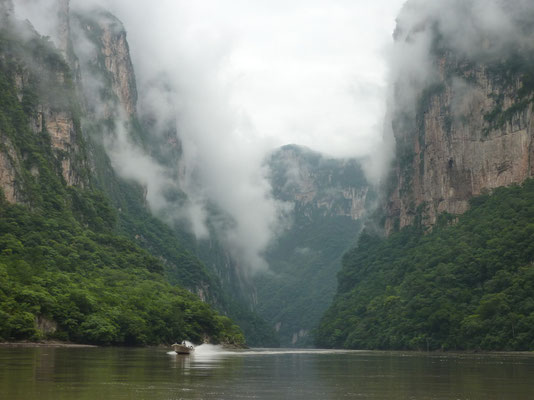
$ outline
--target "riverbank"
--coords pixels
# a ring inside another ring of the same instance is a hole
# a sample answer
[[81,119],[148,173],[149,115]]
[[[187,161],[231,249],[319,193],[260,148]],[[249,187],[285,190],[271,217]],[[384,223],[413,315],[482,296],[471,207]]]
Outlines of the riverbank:
[[67,342],[55,341],[41,341],[39,342],[0,342],[0,347],[45,347],[68,348],[94,348],[99,346],[83,344],[76,344]]
[[[34,347],[45,347],[68,348],[95,348],[100,346],[85,344],[79,344],[73,343],[54,340],[43,340],[45,341],[33,342],[26,341],[16,342],[0,342],[0,348],[4,347],[25,347],[29,348]],[[245,350],[250,348],[244,345],[226,344],[222,344],[221,347],[226,350]],[[166,344],[161,344],[156,346],[132,346],[135,348],[139,348],[143,347],[150,348],[150,347],[167,348],[171,346]],[[118,347],[130,347],[128,346],[115,346]]]

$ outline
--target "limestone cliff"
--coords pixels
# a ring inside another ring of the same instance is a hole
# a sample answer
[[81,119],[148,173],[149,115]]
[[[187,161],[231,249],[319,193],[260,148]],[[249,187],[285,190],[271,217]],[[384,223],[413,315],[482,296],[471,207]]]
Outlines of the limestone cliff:
[[[105,104],[104,116],[109,117],[125,111],[127,117],[135,116],[137,105],[137,93],[136,80],[130,54],[126,31],[120,21],[110,13],[98,9],[91,12],[73,15],[75,32],[74,39],[84,74],[85,87],[86,91],[97,89],[97,93],[88,93],[89,101],[100,105]],[[117,100],[121,107],[120,111],[116,109]]]
[[18,157],[13,147],[8,138],[2,135],[0,138],[4,145],[4,150],[0,152],[0,186],[7,201],[11,203],[16,203],[19,197],[17,187],[17,175]]
[[[521,182],[532,175],[532,141],[534,133],[532,62],[532,52],[529,47],[521,48],[520,41],[504,50],[497,47],[496,39],[486,32],[479,32],[478,49],[467,51],[454,43],[455,37],[447,31],[439,17],[425,15],[423,23],[415,24],[413,19],[403,20],[401,14],[396,47],[405,49],[423,37],[430,45],[424,54],[427,78],[423,83],[408,83],[412,77],[407,73],[398,76],[396,85],[392,126],[396,142],[396,157],[389,187],[385,227],[387,232],[412,224],[416,221],[428,226],[434,225],[440,213],[460,214],[468,210],[470,198],[497,187]],[[454,15],[466,9],[449,10]],[[502,18],[514,18],[503,11]],[[421,60],[412,60],[421,69]],[[468,43],[472,38],[466,37],[463,43]],[[409,98],[414,100],[414,104],[407,104]]]
[[[87,178],[84,173],[84,153],[80,146],[81,136],[79,116],[79,103],[76,96],[72,71],[64,58],[50,42],[40,37],[30,25],[16,20],[13,15],[13,3],[4,1],[0,4],[3,8],[3,17],[6,23],[2,25],[2,34],[6,40],[2,47],[1,59],[7,80],[4,84],[12,85],[21,108],[29,115],[29,128],[36,137],[40,137],[47,142],[59,166],[59,171],[68,185],[83,186],[87,184]],[[13,202],[25,202],[25,185],[21,176],[21,163],[25,156],[15,149],[13,142],[5,132],[1,132],[3,149],[0,155],[0,185],[8,201]],[[32,170],[33,175],[38,176],[39,171]]]
[[292,145],[283,147],[272,155],[269,164],[271,171],[271,180],[275,196],[281,200],[293,203],[298,210],[312,219],[314,214],[325,216],[345,216],[355,220],[362,218],[369,209],[369,205],[374,200],[374,195],[368,184],[358,161],[353,159],[341,160],[330,159],[303,147]]
[[[140,184],[121,178],[113,168],[111,143],[113,136],[123,135],[129,144],[134,142],[141,152],[151,153],[155,163],[176,163],[180,151],[175,132],[170,129],[168,137],[153,139],[148,133],[154,121],[140,120],[136,114],[137,92],[134,72],[124,28],[118,19],[103,10],[84,10],[77,14],[70,9],[68,0],[33,1],[17,0],[15,6],[28,5],[42,8],[50,18],[44,25],[42,15],[33,8],[26,9],[28,18],[25,22],[15,20],[11,0],[0,0],[0,206],[4,198],[11,203],[23,203],[21,209],[50,210],[60,216],[65,208],[73,208],[80,223],[105,226],[156,256],[168,282],[187,289],[226,314],[235,317],[247,332],[251,345],[275,346],[276,341],[268,326],[249,310],[249,306],[239,300],[231,289],[241,285],[239,270],[224,247],[215,240],[200,243],[182,227],[167,225],[152,215],[146,204],[147,191]],[[179,204],[181,194],[174,186],[165,193]],[[65,219],[71,218],[71,213],[66,213]]]

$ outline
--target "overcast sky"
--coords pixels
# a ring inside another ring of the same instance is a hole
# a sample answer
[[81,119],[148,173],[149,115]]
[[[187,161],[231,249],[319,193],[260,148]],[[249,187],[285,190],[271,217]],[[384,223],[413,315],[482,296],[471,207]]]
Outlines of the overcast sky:
[[[254,0],[159,0],[155,3],[141,0],[73,0],[74,5],[99,2],[114,10],[128,30],[134,59],[140,75],[147,75],[142,69],[154,68],[158,63],[175,65],[179,68],[199,67],[220,85],[229,104],[239,116],[239,124],[244,140],[257,142],[264,146],[297,143],[337,156],[366,155],[380,137],[385,106],[386,68],[385,55],[391,42],[396,17],[404,0]],[[159,44],[146,44],[158,38]]]

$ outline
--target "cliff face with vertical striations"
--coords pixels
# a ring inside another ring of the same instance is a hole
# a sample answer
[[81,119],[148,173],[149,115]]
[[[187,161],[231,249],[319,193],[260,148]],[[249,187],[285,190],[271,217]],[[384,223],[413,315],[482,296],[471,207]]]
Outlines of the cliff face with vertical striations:
[[[6,135],[5,133],[0,130],[0,140],[3,144],[2,152],[0,150],[0,187],[5,197],[8,202],[15,203],[18,197],[16,184],[17,184],[16,168],[18,164],[18,157],[11,141]],[[0,26],[7,26],[10,22],[11,15],[13,14],[13,4],[11,0],[0,0]]]
[[375,199],[371,188],[365,178],[359,162],[355,159],[335,160],[314,152],[304,147],[289,145],[283,147],[274,153],[269,161],[273,190],[277,198],[294,204],[299,211],[310,218],[315,214],[323,216],[341,216],[356,220],[362,218],[369,210],[369,204]]
[[107,69],[113,77],[112,82],[112,86],[114,91],[118,96],[128,115],[133,115],[136,110],[137,95],[134,72],[130,57],[128,44],[126,40],[126,33],[123,27],[117,23],[117,20],[110,23],[102,24],[102,52],[105,57],[105,65]]
[[[6,39],[2,47],[2,55],[1,60],[4,64],[6,78],[13,83],[15,94],[23,109],[30,113],[29,126],[34,135],[48,141],[51,150],[59,166],[60,172],[67,185],[82,187],[88,183],[84,171],[85,156],[80,146],[81,135],[80,126],[80,107],[76,95],[74,79],[64,53],[60,53],[50,42],[43,41],[30,25],[15,20],[13,16],[13,2],[5,1],[1,3],[4,22],[2,34]],[[0,184],[9,202],[24,202],[28,200],[23,194],[25,185],[20,166],[25,157],[15,147],[6,132],[1,132],[5,149],[0,155],[0,163],[2,167],[0,174]],[[37,178],[40,172],[35,168],[31,173]]]
[[[421,57],[411,69],[399,71],[395,88],[392,127],[396,142],[396,158],[388,189],[388,202],[386,206],[386,231],[390,232],[418,221],[427,226],[434,225],[440,213],[462,214],[467,210],[472,197],[495,188],[521,182],[532,175],[533,159],[532,139],[534,134],[532,68],[534,58],[531,44],[525,40],[512,41],[514,33],[532,36],[522,19],[524,9],[520,6],[511,9],[509,0],[498,4],[503,24],[509,21],[511,31],[499,36],[476,20],[477,1],[470,1],[449,11],[459,20],[471,29],[478,29],[475,34],[461,38],[447,27],[448,20],[433,10],[433,5],[421,5],[411,0],[400,17],[396,37],[397,61],[400,65],[406,52],[419,46]],[[426,77],[418,82],[412,75],[416,71]]]
[[[126,31],[120,21],[110,13],[98,9],[91,12],[86,12],[82,14],[75,13],[73,17],[76,32],[74,36],[76,47],[82,50],[79,54],[82,64],[82,68],[85,68],[86,78],[97,79],[100,87],[99,102],[103,100],[108,102],[108,110],[104,111],[110,116],[118,112],[114,107],[117,99],[127,117],[135,117],[137,104],[137,93],[136,80],[130,54]],[[86,86],[94,85],[95,81],[89,81]]]
[[0,186],[7,201],[14,204],[18,200],[17,179],[16,169],[19,160],[10,140],[1,135],[0,138],[4,144],[4,150],[0,154]]

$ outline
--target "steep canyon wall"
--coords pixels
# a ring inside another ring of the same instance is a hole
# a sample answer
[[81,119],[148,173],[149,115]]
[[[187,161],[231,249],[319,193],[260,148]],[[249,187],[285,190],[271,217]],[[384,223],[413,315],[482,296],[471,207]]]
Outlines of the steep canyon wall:
[[[420,45],[423,56],[406,70],[399,69],[395,82],[391,125],[396,142],[396,156],[387,189],[387,196],[385,228],[388,233],[418,221],[427,227],[435,224],[440,213],[460,214],[468,210],[470,198],[498,187],[519,183],[532,176],[532,140],[534,135],[532,69],[532,46],[518,41],[506,48],[488,31],[480,30],[478,38],[466,37],[461,43],[468,48],[462,48],[456,41],[460,39],[450,33],[444,24],[449,22],[434,14],[421,12],[416,20],[408,9],[399,19],[396,41],[397,52],[393,62],[401,63],[411,49]],[[504,8],[502,17],[515,22],[514,29],[519,27],[518,16]],[[472,15],[475,2],[469,0],[465,18],[478,18]],[[426,75],[424,81],[413,78],[415,73]],[[411,1],[406,7],[415,6],[417,2]]]

